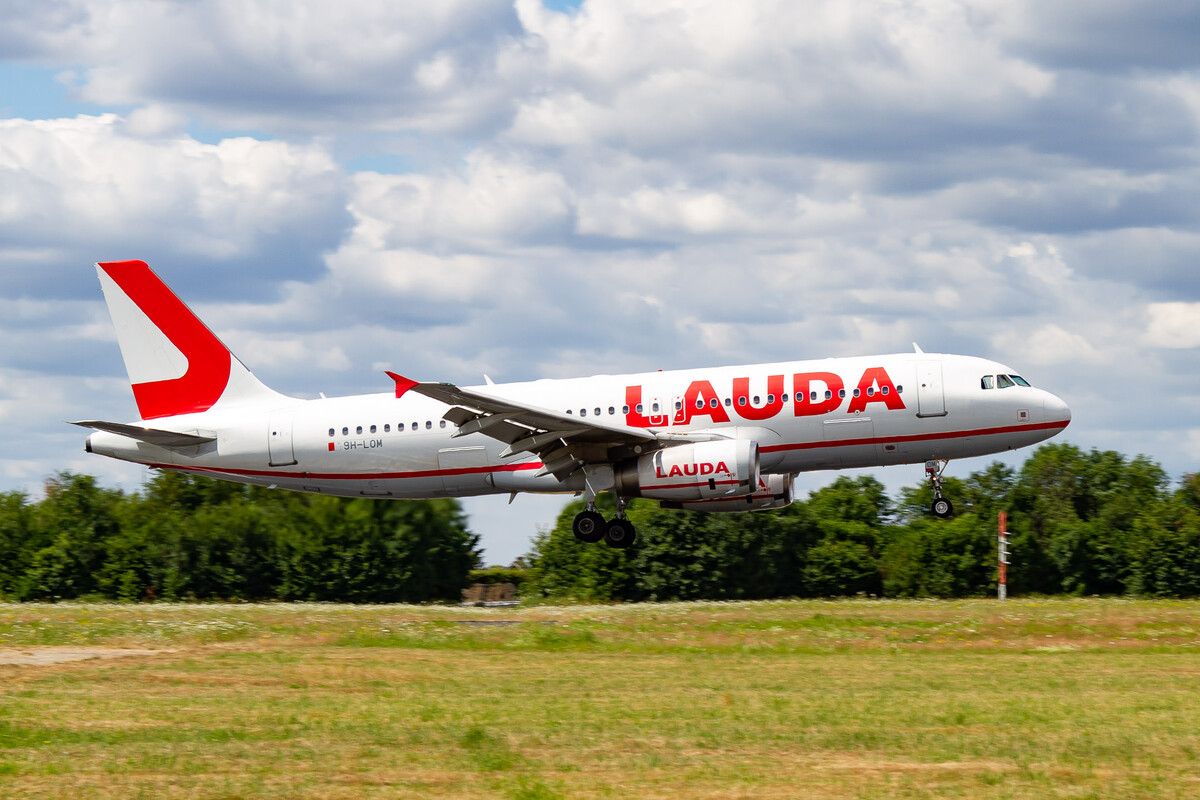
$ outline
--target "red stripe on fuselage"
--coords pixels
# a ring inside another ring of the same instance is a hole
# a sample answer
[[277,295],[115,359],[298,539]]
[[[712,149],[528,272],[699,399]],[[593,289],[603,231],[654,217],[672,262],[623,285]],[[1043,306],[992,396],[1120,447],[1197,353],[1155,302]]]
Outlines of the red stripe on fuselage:
[[[669,484],[656,484],[642,487],[643,491],[673,490],[686,489],[709,486],[709,480],[701,480],[703,481]],[[738,485],[739,481],[735,479],[713,481],[715,485]]]
[[364,473],[338,473],[296,472],[273,470],[257,470],[196,466],[187,466],[175,464],[147,464],[148,467],[251,477],[271,477],[328,480],[371,480],[408,479],[442,477],[500,472],[514,472],[542,468],[541,462],[524,462],[519,464],[508,465],[385,473],[378,472]]
[[760,448],[760,452],[764,453],[837,447],[856,446],[870,444],[889,444],[964,438],[1043,430],[1061,430],[1067,428],[1068,422],[1055,422],[999,427],[960,431],[929,433],[895,436],[884,436],[850,440],[816,441],[764,446]]

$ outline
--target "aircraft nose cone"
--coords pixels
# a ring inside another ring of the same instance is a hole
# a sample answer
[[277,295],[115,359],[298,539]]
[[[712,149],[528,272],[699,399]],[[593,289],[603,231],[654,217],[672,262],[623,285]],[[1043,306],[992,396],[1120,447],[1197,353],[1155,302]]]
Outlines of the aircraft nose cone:
[[1071,420],[1071,412],[1066,403],[1055,395],[1047,393],[1043,403],[1044,418],[1048,421],[1053,422],[1063,422],[1065,427]]

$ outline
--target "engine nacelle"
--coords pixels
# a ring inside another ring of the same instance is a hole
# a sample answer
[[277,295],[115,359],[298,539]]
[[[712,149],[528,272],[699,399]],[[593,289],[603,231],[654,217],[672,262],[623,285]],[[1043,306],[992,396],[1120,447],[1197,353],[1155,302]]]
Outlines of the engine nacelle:
[[758,491],[741,496],[682,502],[674,501],[660,501],[660,507],[671,509],[712,512],[743,512],[783,508],[791,504],[794,498],[794,474],[769,474],[760,479]]
[[690,501],[732,497],[751,494],[759,483],[759,450],[757,442],[746,440],[723,440],[675,446],[644,455],[619,467],[615,474],[615,487],[619,495],[673,501]]

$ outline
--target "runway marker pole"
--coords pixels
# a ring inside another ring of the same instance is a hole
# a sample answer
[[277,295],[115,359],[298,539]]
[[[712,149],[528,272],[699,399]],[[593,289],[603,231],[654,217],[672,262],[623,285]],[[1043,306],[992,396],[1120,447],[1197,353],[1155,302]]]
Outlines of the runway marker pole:
[[1007,595],[1007,567],[1009,563],[1008,557],[1007,534],[1006,526],[1007,520],[1006,512],[1000,510],[998,525],[998,600],[1005,600]]

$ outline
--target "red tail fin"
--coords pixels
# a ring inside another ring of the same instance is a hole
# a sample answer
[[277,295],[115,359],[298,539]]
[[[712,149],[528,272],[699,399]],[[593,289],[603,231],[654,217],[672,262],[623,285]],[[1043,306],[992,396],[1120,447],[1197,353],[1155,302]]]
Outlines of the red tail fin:
[[256,380],[227,348],[162,281],[144,261],[99,262],[97,268],[141,417],[148,419],[207,411],[224,398],[228,400],[279,396]]

